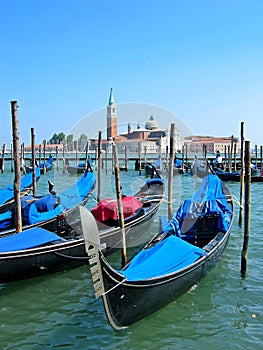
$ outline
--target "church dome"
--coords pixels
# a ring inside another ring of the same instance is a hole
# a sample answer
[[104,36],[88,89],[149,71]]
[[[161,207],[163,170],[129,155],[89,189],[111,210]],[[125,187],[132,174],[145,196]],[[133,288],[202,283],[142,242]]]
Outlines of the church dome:
[[146,122],[145,127],[145,129],[151,130],[158,129],[159,127],[157,122],[155,121],[153,116],[151,114],[150,120]]

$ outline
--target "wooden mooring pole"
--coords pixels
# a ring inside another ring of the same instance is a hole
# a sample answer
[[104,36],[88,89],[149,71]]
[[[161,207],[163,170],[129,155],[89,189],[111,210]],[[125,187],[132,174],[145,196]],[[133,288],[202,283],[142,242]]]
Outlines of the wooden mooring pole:
[[168,220],[171,220],[173,215],[172,201],[172,197],[173,179],[174,159],[175,153],[174,145],[175,133],[175,124],[173,123],[171,124],[170,135],[170,159],[169,163],[168,182]]
[[43,163],[44,161],[43,168],[43,172],[45,175],[46,171],[46,141],[44,141],[43,144]]
[[4,173],[4,169],[5,155],[5,151],[6,147],[5,143],[3,143],[2,148],[2,157],[1,168],[1,172]]
[[124,216],[122,202],[121,186],[120,181],[120,174],[118,158],[117,146],[114,143],[113,148],[113,152],[115,163],[115,181],[117,198],[118,208],[118,214],[121,233],[122,245],[122,266],[123,268],[126,264],[127,256],[126,244],[126,240],[124,222]]
[[240,158],[241,162],[240,177],[240,197],[239,216],[239,225],[241,228],[242,224],[243,208],[243,201],[244,193],[243,195],[244,189],[244,122],[241,122],[241,130],[240,143],[241,149]]
[[16,232],[21,232],[22,230],[22,218],[21,209],[20,188],[20,184],[21,176],[20,171],[19,148],[19,143],[18,120],[18,115],[17,111],[18,107],[17,105],[17,101],[11,101],[11,105],[12,127],[13,142],[14,158],[14,168],[15,172],[14,183],[14,197],[15,205],[14,209],[15,213],[15,220]]
[[36,166],[35,149],[35,137],[34,128],[31,128],[31,138],[32,156],[32,167],[33,185],[33,195],[35,198],[36,194]]
[[65,159],[65,145],[63,142],[62,147],[62,152],[63,166],[63,173],[65,173],[66,164]]
[[103,132],[99,131],[98,140],[98,166],[97,170],[98,178],[98,184],[97,197],[97,201],[99,202],[101,198],[101,179],[102,173],[101,175],[102,167],[102,133]]
[[125,147],[125,169],[127,173],[129,166],[129,150],[127,144]]
[[58,150],[58,146],[56,146],[56,166],[57,172],[59,169],[59,161]]
[[24,147],[24,143],[22,143],[21,146],[21,164],[22,170],[24,174],[26,173],[25,158],[24,153],[25,155]]
[[245,188],[244,199],[245,203],[244,208],[244,216],[245,214],[244,221],[244,228],[243,247],[241,257],[241,272],[242,276],[245,276],[247,267],[248,250],[248,246],[250,231],[250,216],[251,194],[251,170],[250,166],[251,162],[250,149],[250,141],[245,141]]

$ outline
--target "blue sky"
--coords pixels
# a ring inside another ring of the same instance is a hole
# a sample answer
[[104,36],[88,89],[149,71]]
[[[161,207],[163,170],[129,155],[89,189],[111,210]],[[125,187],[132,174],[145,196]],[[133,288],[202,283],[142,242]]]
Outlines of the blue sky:
[[[167,110],[181,119],[194,134],[221,136],[240,135],[240,121],[245,121],[245,134],[252,144],[262,145],[263,85],[263,0],[113,0],[109,1],[73,0],[0,0],[0,33],[1,37],[0,72],[0,113],[1,117],[0,142],[11,143],[11,129],[10,100],[18,100],[20,139],[26,144],[30,142],[30,128],[35,127],[36,142],[51,138],[54,132],[68,133],[84,116],[90,124],[90,136],[106,127],[106,118],[92,118],[93,112],[106,107],[110,88],[113,87],[115,102],[119,104],[133,102],[157,106]],[[119,122],[146,121],[146,115],[118,115]],[[162,120],[155,116],[161,126],[169,126],[173,121],[169,114],[167,118],[162,116]]]

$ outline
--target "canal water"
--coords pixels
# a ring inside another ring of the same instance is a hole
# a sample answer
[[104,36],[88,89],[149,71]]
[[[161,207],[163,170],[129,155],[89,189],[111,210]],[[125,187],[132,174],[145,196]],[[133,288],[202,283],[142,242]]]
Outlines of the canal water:
[[[234,349],[263,349],[263,270],[262,266],[263,236],[262,232],[263,222],[263,184],[253,183],[251,187],[251,232],[249,243],[247,274],[243,279],[240,274],[240,264],[243,236],[243,230],[238,227],[238,206],[235,207],[236,214],[231,236],[223,257],[211,273],[185,293],[164,308],[139,322],[122,331],[113,330],[107,321],[101,299],[95,300],[89,271],[87,266],[45,276],[7,284],[0,284],[0,348],[4,350],[18,349],[25,350],[64,349],[165,349],[205,350]],[[174,176],[173,191],[173,205],[174,211],[183,199],[191,194],[201,181],[189,175]],[[57,190],[62,190],[75,182],[77,177],[55,169],[40,177],[38,184],[38,195],[47,192],[47,179],[53,181]],[[145,180],[145,176],[132,170],[121,174],[121,181],[125,194],[134,194],[136,190]],[[114,196],[114,177],[109,170],[107,175],[103,170],[102,192],[105,197]],[[167,197],[151,226],[152,235],[158,230],[158,215],[167,216]],[[0,188],[11,182],[13,176],[7,168],[5,173],[0,175]],[[239,183],[228,183],[227,187],[239,199]],[[117,264],[121,255],[117,252],[109,258]],[[91,200],[89,206],[94,206],[95,202]]]

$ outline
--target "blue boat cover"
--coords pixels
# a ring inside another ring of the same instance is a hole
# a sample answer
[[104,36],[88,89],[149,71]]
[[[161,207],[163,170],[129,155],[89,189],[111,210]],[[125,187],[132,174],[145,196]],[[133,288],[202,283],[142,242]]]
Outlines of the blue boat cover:
[[129,281],[136,281],[148,279],[172,273],[188,266],[197,260],[201,256],[205,254],[204,250],[193,245],[173,235],[172,234],[159,243],[151,248],[142,250],[136,255],[128,266],[123,270],[119,271]]
[[[7,229],[12,227],[13,223],[12,215],[12,211],[10,210],[0,214],[0,231],[6,230]],[[0,233],[1,236],[1,232]]]
[[53,242],[58,242],[56,241],[62,242],[65,240],[53,233],[44,229],[38,227],[30,229],[8,236],[0,238],[0,252],[4,252],[17,251],[31,248],[41,246],[41,245]]
[[183,163],[181,159],[175,158],[174,161],[174,166],[178,168],[178,167],[182,167]]
[[83,174],[83,175],[73,186],[69,188],[57,195],[48,194],[35,201],[35,197],[26,196],[21,199],[22,215],[23,221],[23,225],[28,225],[37,223],[44,220],[48,220],[53,218],[65,211],[77,206],[85,199],[90,192],[95,182],[95,177],[94,173],[89,171]]
[[[53,158],[51,155],[49,158],[45,163],[46,169],[51,169],[53,165]],[[40,163],[39,166],[39,168],[43,169],[44,167],[44,163]]]
[[185,232],[181,232],[182,225],[185,218],[192,219],[207,215],[212,215],[216,214],[219,216],[218,225],[218,231],[226,232],[230,226],[232,215],[232,211],[231,211],[222,188],[222,181],[215,175],[210,174],[204,178],[199,188],[191,198],[185,200],[173,217],[164,230],[165,233],[173,231],[173,233],[180,237]]
[[[2,205],[13,198],[14,196],[14,184],[12,184],[4,188],[0,189],[0,205]],[[30,188],[32,186],[33,182],[33,178],[32,171],[31,171],[23,177],[21,178],[20,189],[21,192],[25,190],[26,188]],[[36,171],[36,179],[38,180],[40,176],[40,170],[37,166]]]
[[148,249],[144,249],[135,256],[127,267],[119,272],[124,275],[128,281],[135,281],[144,280],[172,273],[184,268],[195,262],[197,259],[206,254],[204,250],[189,243],[182,239],[181,228],[184,218],[196,218],[202,215],[211,215],[215,214],[219,215],[218,229],[225,232],[230,226],[232,213],[228,206],[226,198],[222,188],[222,181],[215,175],[209,175],[203,179],[199,188],[194,195],[183,203],[166,227],[163,232],[167,234],[172,233],[155,245]]
[[164,180],[160,178],[150,178],[152,179],[147,179],[146,182],[147,186],[153,185],[156,184],[164,184]]

